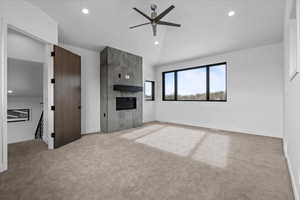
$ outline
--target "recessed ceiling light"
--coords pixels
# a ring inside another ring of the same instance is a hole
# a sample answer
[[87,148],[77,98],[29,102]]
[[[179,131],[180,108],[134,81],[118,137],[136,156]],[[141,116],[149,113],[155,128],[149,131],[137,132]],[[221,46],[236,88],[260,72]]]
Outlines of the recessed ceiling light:
[[80,11],[82,11],[82,13],[87,15],[88,13],[89,15],[89,9],[85,8],[84,8]]
[[12,94],[14,92],[12,90],[8,90],[8,94]]
[[229,13],[228,11],[228,16],[231,17],[235,15],[235,11],[230,11]]
[[159,42],[157,41],[154,42],[155,45],[159,45]]

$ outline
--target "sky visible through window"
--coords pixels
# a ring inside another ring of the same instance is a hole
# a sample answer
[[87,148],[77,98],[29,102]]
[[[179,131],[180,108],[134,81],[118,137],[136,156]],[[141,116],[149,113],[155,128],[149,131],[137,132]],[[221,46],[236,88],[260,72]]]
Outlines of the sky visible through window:
[[[177,71],[177,100],[206,100],[207,98],[206,90],[207,86],[206,75],[206,67],[201,67],[203,68],[199,68]],[[222,64],[209,67],[209,87],[210,95],[209,100],[226,100],[226,64]],[[165,74],[165,100],[174,100],[175,90],[175,72],[169,72]]]
[[168,96],[174,95],[175,87],[175,83],[174,79],[175,73],[173,72],[169,73],[166,73],[165,76],[165,95]]
[[197,69],[188,70],[184,71],[179,71],[177,75],[178,81],[178,95],[189,95],[202,94],[206,92],[206,68],[199,68]]
[[154,96],[154,82],[152,81],[145,81],[145,92],[144,90],[145,94],[145,100],[148,100],[153,101],[155,97]]
[[146,81],[145,84],[145,95],[148,97],[152,97],[152,82]]
[[226,65],[218,65],[220,66],[216,66],[210,67],[210,92],[218,92],[225,91],[226,89]]

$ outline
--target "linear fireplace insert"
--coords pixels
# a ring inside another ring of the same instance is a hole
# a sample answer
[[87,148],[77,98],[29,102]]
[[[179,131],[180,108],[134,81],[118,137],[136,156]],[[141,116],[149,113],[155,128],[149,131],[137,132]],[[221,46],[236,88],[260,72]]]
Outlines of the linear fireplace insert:
[[122,110],[129,110],[136,109],[136,97],[116,97],[116,109],[117,111]]

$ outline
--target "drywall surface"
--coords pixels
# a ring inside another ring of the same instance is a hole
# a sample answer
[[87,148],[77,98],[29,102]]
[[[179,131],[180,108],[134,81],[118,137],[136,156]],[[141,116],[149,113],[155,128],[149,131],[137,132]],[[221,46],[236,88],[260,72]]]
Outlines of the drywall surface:
[[7,75],[7,84],[8,90],[12,90],[13,92],[12,96],[29,97],[38,97],[42,95],[43,93],[43,63],[34,62],[9,58],[8,60]]
[[25,1],[21,0],[0,0],[0,15],[5,21],[8,24],[14,28],[21,30],[27,34],[37,38],[47,43],[57,44],[58,38],[58,27],[56,22],[40,9]]
[[7,36],[7,56],[10,58],[18,59],[22,60],[45,63],[45,44],[40,42],[37,40],[31,38],[11,29],[9,29]]
[[[281,138],[283,134],[283,75],[283,48],[282,44],[276,44],[238,51],[210,57],[183,62],[170,65],[157,67],[156,71],[157,91],[156,119],[160,121],[191,125],[196,126],[220,129]],[[162,101],[162,72],[176,69],[192,67],[216,63],[227,62],[227,84],[228,102],[180,102]]]
[[51,111],[51,106],[54,105],[54,86],[51,82],[51,80],[54,76],[53,71],[54,70],[53,57],[49,56],[53,50],[53,45],[49,44],[47,44],[44,49],[45,57],[45,63],[43,67],[43,107],[44,113],[43,118],[44,120],[43,125],[43,129],[45,134],[43,135],[43,139],[48,145],[49,150],[54,148],[54,139],[51,135],[54,131],[54,113],[55,112]]
[[[284,125],[284,136],[285,152],[288,162],[291,176],[295,195],[295,200],[299,200],[300,188],[300,158],[299,154],[300,150],[300,126],[299,122],[300,116],[300,74],[299,74],[291,80],[289,75],[290,55],[289,49],[290,49],[288,26],[289,11],[292,4],[292,0],[288,0],[286,8],[285,24],[284,45],[284,79],[285,86],[284,89]],[[298,67],[299,67],[300,63],[297,63]]]
[[7,150],[7,125],[6,121],[7,103],[7,66],[6,68],[7,62],[7,45],[6,47],[7,41],[7,26],[4,21],[3,18],[0,18],[0,125],[0,172],[7,170],[7,165],[8,161],[7,156],[8,155]]
[[30,121],[22,122],[14,122],[8,123],[8,144],[13,143],[25,141],[29,140],[33,140],[35,135],[35,131],[37,127],[42,111],[42,97],[8,97],[8,109],[30,109]]
[[81,56],[81,100],[82,104],[81,113],[81,130],[82,134],[100,132],[100,56],[98,52],[92,51],[85,49],[63,44],[61,44],[62,47],[72,52]]
[[[144,123],[147,122],[155,121],[155,108],[156,104],[155,104],[157,97],[157,91],[155,91],[155,100],[153,101],[145,101],[145,97],[143,103],[143,121]],[[143,77],[144,83],[147,79],[149,81],[154,81],[156,86],[155,68],[154,67],[149,65],[143,60]]]

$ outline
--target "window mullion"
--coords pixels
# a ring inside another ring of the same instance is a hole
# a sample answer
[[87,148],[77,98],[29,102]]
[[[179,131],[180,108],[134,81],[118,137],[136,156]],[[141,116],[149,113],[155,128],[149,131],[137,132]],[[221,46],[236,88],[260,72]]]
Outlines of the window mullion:
[[177,71],[175,71],[174,73],[174,77],[175,81],[174,79],[175,87],[174,100],[177,101],[178,97],[177,99],[178,91],[178,86],[177,75]]
[[206,68],[206,100],[209,101],[210,99],[210,79],[209,81],[210,77],[210,70],[208,65]]
[[162,73],[162,100],[165,101],[165,73]]
[[156,82],[152,81],[152,99],[154,102],[155,98],[155,83]]

